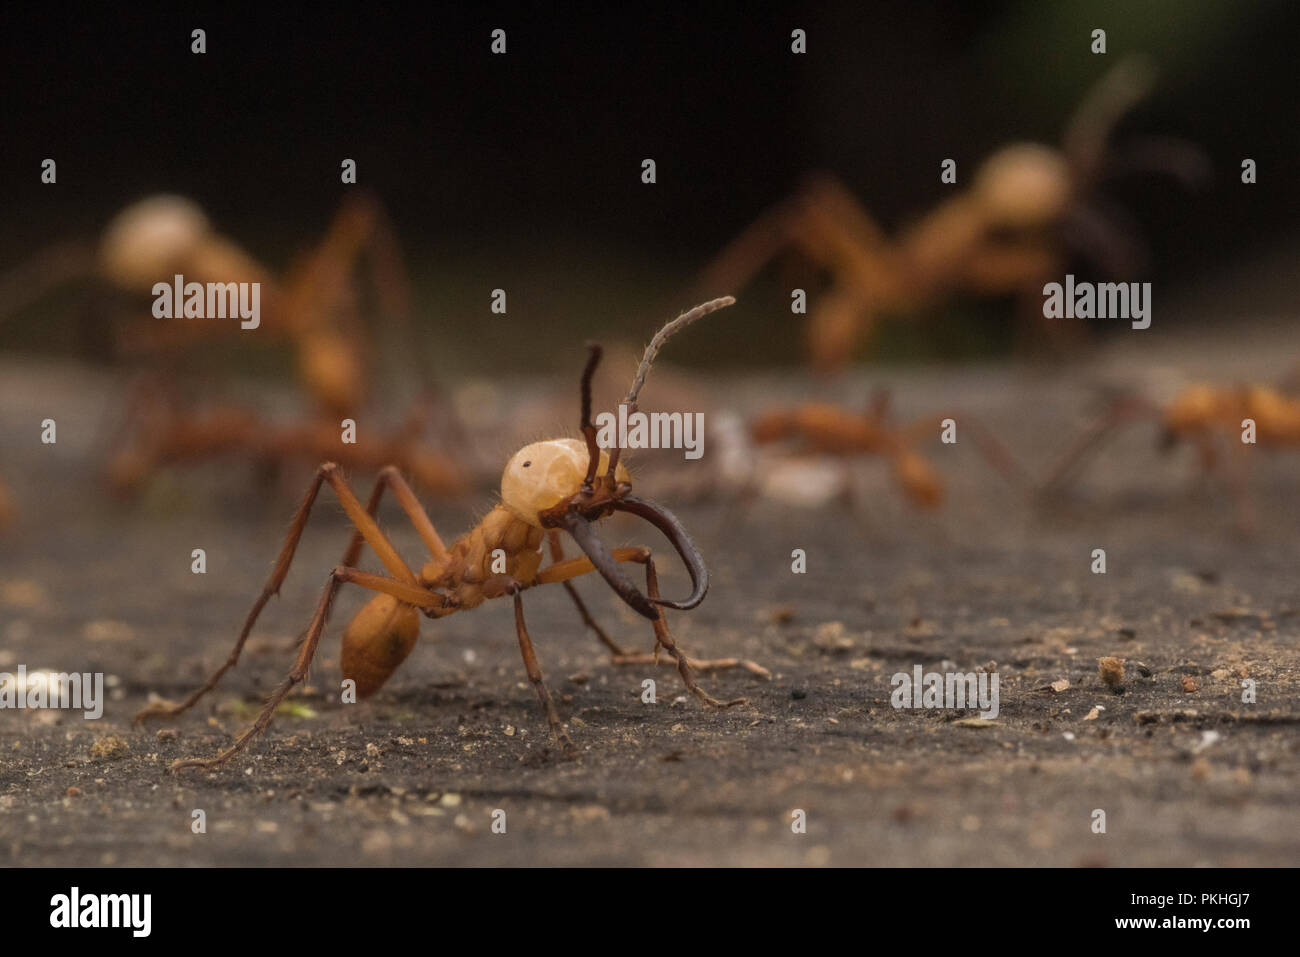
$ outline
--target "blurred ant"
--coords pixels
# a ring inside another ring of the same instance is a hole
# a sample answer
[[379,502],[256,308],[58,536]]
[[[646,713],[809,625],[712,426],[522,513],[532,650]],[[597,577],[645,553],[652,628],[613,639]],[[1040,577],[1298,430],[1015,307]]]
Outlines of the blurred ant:
[[[806,403],[790,408],[769,410],[754,421],[751,431],[753,441],[760,446],[779,442],[794,443],[797,452],[848,459],[869,455],[881,456],[890,463],[894,479],[905,499],[916,508],[933,509],[941,505],[945,494],[944,483],[934,466],[914,448],[916,443],[941,433],[950,422],[955,429],[957,418],[944,415],[932,415],[901,426],[891,422],[889,394],[883,391],[876,393],[870,408],[864,411],[854,410],[828,403]],[[1003,446],[981,425],[970,417],[962,415],[962,427],[970,431],[982,455],[1010,482],[1023,484],[1024,474]]]
[[829,174],[813,178],[796,196],[766,214],[730,244],[705,272],[701,282],[743,287],[771,260],[791,246],[830,276],[830,284],[808,317],[807,332],[812,365],[823,372],[845,368],[857,348],[871,337],[882,315],[914,314],[958,294],[985,296],[1017,295],[1024,318],[1059,336],[1059,328],[1041,326],[1042,283],[1062,273],[1072,253],[1095,261],[1107,274],[1122,275],[1142,268],[1146,250],[1124,212],[1101,200],[1098,188],[1123,174],[1152,171],[1170,174],[1189,185],[1206,177],[1208,165],[1199,151],[1174,139],[1141,138],[1118,152],[1107,143],[1114,126],[1152,87],[1152,72],[1138,60],[1124,60],[1098,82],[1067,125],[1060,150],[1033,143],[1015,143],[996,152],[978,168],[969,187],[943,202],[895,239],[889,238],[846,188]]
[[0,301],[9,314],[37,299],[50,287],[89,274],[134,297],[150,295],[155,284],[181,274],[187,282],[260,283],[262,320],[250,342],[288,344],[295,354],[297,381],[312,403],[311,420],[299,426],[276,427],[251,411],[223,406],[204,411],[179,401],[172,390],[187,350],[243,335],[238,322],[219,320],[130,320],[116,337],[115,347],[123,357],[148,360],[160,370],[140,378],[130,394],[122,441],[106,472],[115,490],[130,491],[160,466],[232,454],[272,462],[298,458],[315,464],[325,455],[349,466],[369,469],[388,462],[399,466],[430,492],[447,495],[464,489],[463,472],[453,460],[435,454],[420,442],[419,429],[427,403],[395,434],[376,438],[372,429],[361,430],[355,443],[339,442],[341,420],[357,416],[366,401],[372,376],[370,342],[361,321],[357,265],[363,261],[380,313],[401,320],[410,334],[411,309],[408,285],[395,240],[377,200],[366,194],[352,194],[342,205],[320,243],[279,278],[232,241],[216,232],[199,206],[179,196],[155,195],[128,206],[109,223],[96,250],[63,243],[41,252],[0,282]]
[[[556,582],[567,585],[585,622],[591,618],[571,587],[571,580],[596,570],[623,601],[653,624],[656,655],[661,646],[673,657],[685,686],[707,706],[727,709],[746,700],[717,701],[695,682],[695,668],[741,667],[771,677],[761,666],[739,660],[693,661],[682,651],[667,627],[662,608],[690,610],[704,601],[709,573],[699,552],[678,519],[660,505],[633,496],[627,468],[619,463],[621,449],[600,450],[591,414],[591,380],[602,351],[593,345],[582,376],[581,439],[561,438],[527,444],[510,459],[502,476],[501,501],[478,525],[447,548],[397,468],[383,469],[364,508],[331,462],[321,466],[298,511],[270,578],[249,614],[227,662],[181,704],[154,703],[136,718],[175,717],[195,704],[234,665],[261,610],[283,583],[321,485],[330,485],[356,529],[341,563],[331,572],[293,668],[268,701],[253,725],[216,758],[177,761],[172,768],[214,768],[229,760],[270,724],[276,708],[294,686],[305,680],[339,587],[348,582],[379,593],[357,613],[344,633],[340,668],[362,697],[375,693],[414,648],[421,614],[434,619],[475,608],[487,600],[511,595],[522,659],[556,741],[567,750],[574,749],[544,681],[524,619],[521,595],[527,588]],[[692,582],[691,594],[681,602],[660,598],[652,551],[646,547],[607,549],[592,525],[616,511],[642,517],[666,536],[685,564]],[[432,556],[418,573],[409,568],[376,523],[374,516],[384,490],[390,488]],[[625,402],[632,412],[654,357],[665,341],[685,326],[735,301],[727,297],[701,304],[664,326],[649,344]],[[355,568],[363,543],[371,546],[389,574],[372,574]],[[639,592],[618,566],[629,561],[645,567],[646,593]],[[586,557],[563,560],[560,531],[572,538]],[[541,569],[543,542],[549,539],[553,562]]]
[[1286,394],[1279,388],[1255,385],[1223,387],[1197,383],[1184,389],[1163,405],[1138,396],[1122,396],[1112,400],[1059,458],[1038,490],[1041,496],[1059,495],[1083,464],[1122,425],[1144,420],[1155,420],[1161,427],[1161,448],[1168,451],[1180,442],[1190,442],[1197,451],[1199,463],[1205,473],[1214,470],[1220,460],[1220,452],[1226,443],[1230,485],[1236,497],[1238,530],[1248,534],[1256,529],[1256,513],[1248,491],[1251,444],[1243,439],[1253,429],[1254,444],[1267,448],[1300,447],[1300,399]]
[[761,495],[806,503],[824,502],[810,472],[802,471],[793,482],[786,482],[780,463],[811,456],[840,461],[844,467],[839,489],[846,504],[854,505],[851,464],[865,456],[879,456],[889,463],[895,484],[909,505],[926,511],[940,508],[946,495],[945,482],[934,464],[917,450],[916,445],[959,426],[970,434],[983,458],[1008,482],[1025,491],[1033,484],[1002,443],[974,418],[966,414],[930,415],[902,425],[893,422],[889,392],[877,390],[868,409],[856,409],[825,402],[810,402],[767,410],[749,424],[746,437],[751,448],[777,447],[785,458],[758,463],[750,456],[732,454],[731,460],[724,459],[724,471],[743,484],[733,506]]

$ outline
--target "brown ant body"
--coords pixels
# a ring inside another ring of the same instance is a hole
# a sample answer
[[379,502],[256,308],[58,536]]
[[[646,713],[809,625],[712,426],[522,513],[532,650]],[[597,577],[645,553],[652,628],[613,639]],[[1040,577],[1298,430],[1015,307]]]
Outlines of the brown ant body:
[[808,315],[807,332],[811,363],[822,372],[843,370],[884,316],[914,314],[941,304],[953,295],[1018,296],[1024,317],[1041,323],[1041,288],[1045,281],[1062,272],[1072,252],[1085,255],[1113,275],[1133,271],[1144,258],[1144,248],[1125,218],[1097,199],[1097,189],[1106,179],[1136,171],[1154,170],[1173,173],[1186,182],[1197,182],[1206,174],[1200,153],[1176,141],[1150,138],[1132,143],[1122,154],[1109,148],[1107,139],[1116,122],[1148,91],[1152,79],[1140,64],[1127,60],[1101,80],[1067,126],[1061,150],[1033,143],[1013,143],[990,156],[975,173],[970,186],[940,204],[896,238],[889,237],[846,187],[829,174],[814,178],[790,200],[770,211],[734,240],[705,272],[700,284],[724,283],[736,289],[748,283],[770,260],[792,248],[830,276],[830,284]]
[[[115,349],[125,358],[144,361],[154,370],[139,377],[128,394],[126,422],[106,472],[110,483],[118,492],[131,492],[160,467],[236,456],[268,464],[302,460],[314,465],[326,457],[365,471],[395,463],[429,493],[444,495],[464,491],[465,476],[454,460],[436,453],[421,441],[425,410],[419,405],[402,428],[383,436],[374,428],[359,428],[354,441],[340,442],[342,420],[361,417],[373,378],[371,343],[361,320],[360,291],[369,287],[381,313],[410,324],[409,289],[396,242],[377,199],[358,193],[343,202],[320,242],[279,277],[237,244],[214,230],[201,208],[180,196],[158,195],[138,201],[114,216],[94,250],[67,243],[52,247],[10,273],[0,285],[0,302],[10,314],[52,287],[89,274],[136,301],[151,293],[156,283],[182,275],[187,283],[259,283],[261,314],[256,330],[241,330],[238,319],[130,319],[115,334]],[[186,354],[221,339],[287,346],[294,355],[296,380],[311,406],[306,420],[277,426],[249,409],[220,404],[202,409],[178,398],[174,389],[188,367]],[[365,284],[357,267],[365,263]]]
[[[679,521],[662,507],[632,495],[628,471],[619,462],[621,449],[600,450],[591,416],[591,379],[601,354],[594,345],[582,377],[582,439],[561,438],[532,443],[515,453],[503,471],[500,502],[476,527],[447,547],[396,468],[384,468],[366,507],[355,496],[333,463],[321,466],[300,507],[271,576],[248,617],[227,662],[180,705],[154,704],[137,717],[173,717],[188,709],[233,666],[262,608],[282,585],[319,489],[326,484],[335,492],[356,530],[340,564],[332,571],[293,668],[271,696],[254,725],[214,759],[178,761],[173,768],[219,766],[238,753],[269,724],[278,704],[307,674],[339,587],[348,582],[379,593],[358,612],[344,633],[341,660],[343,677],[355,681],[358,695],[374,694],[409,654],[418,636],[420,614],[435,619],[475,608],[491,598],[513,597],[517,635],[524,664],[557,743],[573,748],[545,684],[525,622],[521,596],[527,588],[556,583],[566,584],[586,622],[591,619],[569,582],[596,570],[628,605],[653,623],[656,656],[662,646],[672,657],[687,688],[708,707],[727,708],[745,700],[718,701],[696,684],[694,667],[744,667],[757,674],[768,675],[759,665],[734,659],[695,663],[682,651],[669,631],[662,608],[691,609],[704,599],[708,585],[708,568]],[[664,533],[687,566],[693,586],[690,596],[680,602],[660,598],[654,557],[648,547],[608,549],[597,536],[592,524],[618,511],[641,517]],[[408,567],[373,518],[384,490],[390,488],[432,557],[418,572]],[[688,324],[735,301],[729,297],[699,305],[662,328],[648,347],[625,403],[632,409],[652,361],[665,340]],[[353,567],[367,543],[385,565],[388,575],[372,574]],[[619,564],[631,562],[645,566],[646,594],[642,594],[624,575]],[[559,533],[568,533],[586,557],[563,560]],[[554,561],[543,569],[541,546],[549,539]]]
[[1140,397],[1126,396],[1114,400],[1081,434],[1058,460],[1039,489],[1044,496],[1059,493],[1082,464],[1118,426],[1141,420],[1155,420],[1161,428],[1162,447],[1168,449],[1180,442],[1189,442],[1197,451],[1201,467],[1208,472],[1218,464],[1220,450],[1226,442],[1231,482],[1238,501],[1238,528],[1246,533],[1255,530],[1254,510],[1248,494],[1248,443],[1242,439],[1245,431],[1253,425],[1254,444],[1268,448],[1300,448],[1300,399],[1271,386],[1247,385],[1226,387],[1203,384],[1188,385],[1164,406]]
[[[768,410],[752,422],[749,435],[755,446],[780,445],[799,455],[821,456],[850,462],[865,456],[879,456],[889,463],[895,483],[906,500],[918,509],[937,509],[945,498],[945,484],[937,468],[915,448],[920,441],[940,435],[950,416],[931,415],[900,426],[892,421],[888,393],[878,392],[869,409],[861,410],[824,402],[812,402]],[[970,430],[982,455],[1010,482],[1025,485],[1024,474],[1003,446],[983,426],[969,416],[961,415],[962,427]],[[957,415],[951,419],[955,427]]]
[[879,407],[864,413],[828,403],[805,403],[794,407],[768,410],[753,421],[750,438],[759,446],[781,443],[794,446],[797,453],[849,459],[864,456],[881,456],[889,462],[896,483],[906,499],[915,506],[926,509],[938,508],[944,497],[944,483],[935,467],[912,447],[923,429],[928,435],[933,422],[927,420],[911,426],[895,427],[887,421],[884,409]]

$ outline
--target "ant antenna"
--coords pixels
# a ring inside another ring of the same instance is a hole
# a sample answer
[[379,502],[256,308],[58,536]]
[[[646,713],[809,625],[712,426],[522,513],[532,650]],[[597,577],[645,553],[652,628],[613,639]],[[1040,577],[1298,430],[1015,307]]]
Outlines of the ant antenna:
[[702,304],[682,314],[665,325],[655,336],[647,347],[638,369],[631,388],[623,403],[629,406],[635,406],[637,397],[648,375],[649,370],[658,353],[666,341],[682,329],[709,314],[720,309],[734,304],[736,300],[731,296],[726,296]]
[[[736,300],[733,296],[725,296],[699,305],[682,314],[662,327],[647,346],[631,387],[623,404],[627,406],[629,415],[636,410],[637,397],[646,380],[650,368],[664,344],[675,334],[696,321],[711,313],[734,304]],[[617,446],[611,451],[606,475],[612,482],[622,449]]]
[[592,395],[592,378],[603,353],[602,347],[595,343],[588,343],[589,357],[581,378],[581,430],[586,443],[589,456],[588,470],[583,484],[584,490],[590,492],[598,466],[599,456],[596,430],[591,419]]

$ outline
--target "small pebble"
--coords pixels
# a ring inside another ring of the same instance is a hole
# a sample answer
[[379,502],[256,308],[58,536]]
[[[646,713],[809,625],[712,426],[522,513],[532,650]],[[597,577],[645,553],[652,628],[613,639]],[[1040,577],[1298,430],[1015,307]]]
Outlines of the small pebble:
[[1124,663],[1123,659],[1111,656],[1098,658],[1099,676],[1102,682],[1109,687],[1114,688],[1122,683],[1124,676]]

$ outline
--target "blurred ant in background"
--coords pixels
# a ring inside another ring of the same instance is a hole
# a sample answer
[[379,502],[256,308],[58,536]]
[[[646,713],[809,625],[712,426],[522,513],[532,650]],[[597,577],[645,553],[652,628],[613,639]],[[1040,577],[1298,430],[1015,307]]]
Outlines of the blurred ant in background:
[[[294,460],[315,464],[325,457],[366,471],[395,463],[431,494],[452,495],[465,489],[465,472],[456,459],[436,452],[420,440],[438,395],[430,385],[401,428],[386,436],[372,428],[356,428],[355,441],[341,442],[343,419],[360,420],[374,377],[371,337],[363,322],[362,286],[367,286],[379,314],[400,320],[402,334],[413,336],[409,284],[392,231],[377,200],[363,192],[345,199],[321,241],[280,278],[231,240],[215,231],[203,211],[190,200],[170,195],[153,196],[128,206],[111,221],[95,249],[69,242],[52,246],[0,280],[0,307],[12,315],[55,286],[90,275],[139,303],[159,284],[181,274],[186,283],[259,283],[262,315],[256,329],[243,330],[234,320],[133,318],[116,328],[110,345],[122,359],[145,362],[152,370],[138,378],[128,394],[126,419],[106,472],[115,491],[131,492],[160,467],[224,456],[242,457],[273,467]],[[177,380],[187,377],[189,352],[247,334],[259,345],[286,344],[294,353],[297,384],[312,405],[306,421],[278,426],[252,410],[226,405],[197,406],[178,397]],[[452,439],[465,440],[451,423]]]
[[880,457],[889,464],[894,484],[911,507],[925,511],[936,511],[946,499],[946,484],[937,466],[917,449],[921,442],[938,438],[954,444],[959,430],[970,436],[981,456],[1013,487],[1027,494],[1033,483],[1004,445],[975,418],[964,413],[929,415],[904,424],[894,422],[889,392],[877,389],[866,408],[856,409],[830,403],[810,402],[771,408],[744,425],[738,419],[722,417],[716,429],[718,471],[724,485],[732,491],[732,506],[723,522],[724,530],[750,502],[759,497],[799,506],[817,507],[837,498],[856,513],[858,508],[854,468],[864,457]]
[[1256,512],[1248,490],[1253,448],[1300,448],[1300,399],[1286,394],[1282,388],[1265,385],[1218,386],[1201,383],[1184,387],[1168,403],[1159,403],[1140,396],[1122,395],[1112,399],[1057,460],[1037,490],[1041,499],[1059,496],[1085,463],[1121,426],[1140,421],[1157,421],[1161,431],[1160,447],[1167,452],[1183,441],[1193,445],[1203,474],[1213,472],[1221,462],[1226,465],[1229,485],[1236,500],[1236,525],[1241,534],[1253,534],[1257,527]]
[[1128,215],[1100,195],[1103,187],[1121,176],[1149,172],[1170,174],[1189,187],[1208,178],[1208,164],[1199,150],[1178,140],[1150,137],[1133,138],[1119,148],[1108,142],[1115,126],[1153,87],[1153,71],[1137,58],[1120,62],[1096,84],[1068,123],[1059,149],[1033,143],[1014,143],[993,154],[976,170],[970,186],[943,202],[894,239],[888,236],[849,191],[830,174],[815,175],[794,197],[771,210],[734,240],[702,275],[701,286],[742,288],[771,260],[792,248],[830,277],[808,317],[807,334],[812,366],[822,372],[842,371],[887,315],[916,313],[960,295],[1017,297],[1022,320],[1057,337],[1063,330],[1042,324],[1042,285],[1064,271],[1072,256],[1081,256],[1109,275],[1126,276],[1144,268],[1147,251]]

